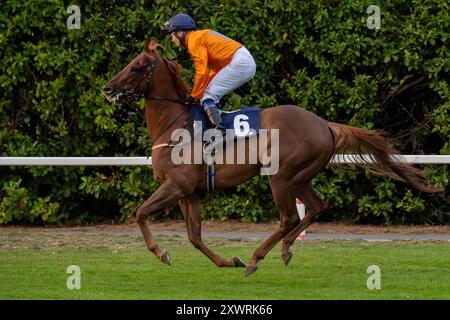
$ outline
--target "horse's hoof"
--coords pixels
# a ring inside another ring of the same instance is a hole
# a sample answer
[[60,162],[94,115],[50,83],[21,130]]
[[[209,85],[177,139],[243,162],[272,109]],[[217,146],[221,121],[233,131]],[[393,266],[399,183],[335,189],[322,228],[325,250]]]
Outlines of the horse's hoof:
[[289,251],[287,253],[282,255],[282,259],[283,259],[285,265],[287,266],[292,257],[292,253],[293,252]]
[[255,266],[248,266],[246,267],[245,276],[247,277],[249,276],[257,270],[257,267]]
[[164,251],[160,259],[162,262],[170,266],[171,266],[171,259],[170,254],[166,251]]
[[246,267],[245,263],[242,261],[240,257],[234,257],[232,258],[233,266],[236,267]]

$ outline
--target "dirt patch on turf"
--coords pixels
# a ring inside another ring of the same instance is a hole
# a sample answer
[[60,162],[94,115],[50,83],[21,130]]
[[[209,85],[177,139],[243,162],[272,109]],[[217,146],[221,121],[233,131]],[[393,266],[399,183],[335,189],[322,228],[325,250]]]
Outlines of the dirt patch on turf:
[[[21,250],[75,250],[82,249],[105,250],[110,251],[113,253],[127,249],[137,249],[145,252],[146,248],[142,236],[136,235],[113,235],[84,233],[86,234],[74,233],[17,233],[9,232],[0,234],[0,251]],[[175,244],[179,246],[185,245],[187,246],[191,244],[180,236],[176,236],[157,235],[156,239],[159,245],[163,247],[169,246]]]
[[[315,223],[308,227],[307,232],[316,233],[357,233],[361,234],[376,233],[399,233],[408,234],[417,233],[440,234],[450,234],[450,225],[442,226],[430,226],[426,225],[408,226],[386,226],[358,225],[350,223],[333,223]],[[20,227],[14,226],[0,227],[0,234],[13,232],[16,233],[31,233],[35,232],[42,233],[91,233],[116,234],[130,234],[141,235],[140,230],[136,224],[124,224],[120,225],[104,224],[94,226],[74,227],[55,228],[57,227]],[[278,227],[278,222],[264,223],[252,223],[236,221],[210,221],[202,221],[202,231],[207,232],[272,232]],[[149,222],[150,230],[157,232],[169,231],[172,232],[186,232],[185,221],[172,220],[160,222]]]
[[[87,232],[83,233],[72,232],[70,233],[40,233],[36,232],[28,233],[5,232],[0,234],[0,251],[27,250],[51,250],[55,251],[62,250],[77,250],[84,249],[110,251],[114,254],[120,251],[131,249],[142,250],[143,253],[147,251],[142,235],[128,234],[111,235]],[[211,247],[240,247],[246,244],[257,243],[259,239],[247,239],[243,238],[235,239],[225,239],[221,237],[204,239],[204,242]],[[192,247],[191,243],[184,237],[177,235],[169,235],[159,234],[154,237],[161,248],[169,248],[174,245],[181,246]]]
[[[108,250],[112,252],[130,248],[146,250],[140,230],[136,224],[127,224],[119,225],[103,224],[94,226],[62,228],[50,227],[20,227],[14,226],[0,227],[0,250],[32,249],[37,250],[78,249],[97,249]],[[321,233],[378,234],[382,233],[401,234],[450,234],[450,226],[370,226],[341,223],[315,223],[307,229],[307,233]],[[260,240],[241,238],[227,238],[225,233],[240,232],[273,232],[277,227],[279,223],[247,223],[236,221],[203,221],[202,226],[203,232],[216,233],[220,235],[216,238],[205,238],[205,244],[213,246],[240,246],[244,243],[252,243]],[[150,229],[155,233],[158,244],[162,247],[168,247],[173,244],[190,246],[190,242],[186,239],[186,230],[184,221],[150,222]]]

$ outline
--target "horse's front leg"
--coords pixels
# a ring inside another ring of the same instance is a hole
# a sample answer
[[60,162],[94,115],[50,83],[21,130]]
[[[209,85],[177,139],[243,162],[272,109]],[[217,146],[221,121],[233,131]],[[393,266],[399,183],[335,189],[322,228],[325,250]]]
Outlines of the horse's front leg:
[[196,195],[191,197],[179,200],[179,204],[185,218],[187,229],[189,239],[193,245],[210,259],[213,263],[219,267],[246,267],[242,260],[238,257],[234,257],[230,260],[227,260],[216,254],[209,249],[207,247],[203,242],[201,235],[201,225],[200,204],[199,199]]
[[164,263],[170,265],[170,257],[167,251],[161,250],[157,244],[150,230],[147,222],[147,218],[152,215],[158,213],[167,208],[173,207],[179,199],[185,196],[183,192],[178,185],[168,180],[162,184],[152,196],[141,205],[136,214],[136,220],[141,230],[148,249],[153,253]]

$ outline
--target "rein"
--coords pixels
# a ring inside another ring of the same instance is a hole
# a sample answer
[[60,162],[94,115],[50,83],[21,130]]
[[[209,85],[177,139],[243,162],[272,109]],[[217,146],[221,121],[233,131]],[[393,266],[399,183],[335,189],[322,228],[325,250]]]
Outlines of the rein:
[[166,101],[183,104],[188,105],[189,105],[193,104],[191,99],[185,98],[187,99],[179,99],[167,97],[155,96],[150,96],[144,95],[144,98],[151,100],[161,100]]

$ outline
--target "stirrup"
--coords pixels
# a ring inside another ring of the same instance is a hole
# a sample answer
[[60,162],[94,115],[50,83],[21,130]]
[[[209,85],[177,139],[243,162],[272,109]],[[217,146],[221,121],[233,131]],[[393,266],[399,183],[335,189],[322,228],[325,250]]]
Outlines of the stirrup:
[[[211,154],[211,152],[214,148],[214,147],[225,143],[226,141],[227,136],[226,135],[226,129],[222,126],[219,125],[214,128],[214,129],[220,131],[221,135],[222,136],[217,139],[216,140],[216,136],[211,137],[212,138],[214,137],[214,139],[208,139],[210,140],[204,142],[203,145],[203,153],[206,154]],[[211,147],[210,151],[207,151],[208,147],[209,148]]]
[[226,134],[226,128],[219,123],[219,124],[215,126],[215,129],[220,130],[222,134],[222,136],[225,136]]

